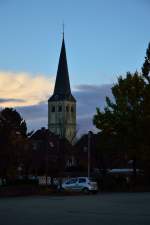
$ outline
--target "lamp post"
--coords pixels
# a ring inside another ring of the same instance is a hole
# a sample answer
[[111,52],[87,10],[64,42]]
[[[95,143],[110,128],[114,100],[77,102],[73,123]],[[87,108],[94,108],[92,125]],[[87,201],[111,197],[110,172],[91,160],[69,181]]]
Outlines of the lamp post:
[[46,143],[46,171],[45,182],[47,187],[48,183],[48,160],[49,162],[48,157],[49,157],[48,150],[48,143]]
[[91,136],[92,132],[90,130],[88,133],[88,179],[90,177],[91,163]]
[[49,171],[49,152],[53,149],[51,148],[55,148],[54,147],[53,141],[49,140],[51,141],[47,140],[46,147],[46,187],[48,184],[48,177],[49,173],[48,175]]

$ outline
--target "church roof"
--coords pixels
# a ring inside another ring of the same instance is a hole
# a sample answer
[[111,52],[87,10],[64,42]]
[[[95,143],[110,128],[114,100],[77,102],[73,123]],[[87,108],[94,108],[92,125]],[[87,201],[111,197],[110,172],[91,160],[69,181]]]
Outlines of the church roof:
[[61,49],[59,60],[58,68],[57,73],[55,84],[54,92],[52,96],[49,99],[49,101],[56,101],[67,100],[76,101],[74,97],[72,96],[71,91],[69,77],[67,61],[65,45],[64,37],[63,37]]

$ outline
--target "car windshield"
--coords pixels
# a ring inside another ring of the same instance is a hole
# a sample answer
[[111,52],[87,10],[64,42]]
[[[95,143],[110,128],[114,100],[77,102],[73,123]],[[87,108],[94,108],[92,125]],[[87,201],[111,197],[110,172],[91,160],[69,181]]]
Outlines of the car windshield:
[[79,183],[85,183],[86,181],[86,179],[84,178],[79,178]]
[[67,184],[72,184],[77,182],[77,179],[75,178],[73,178],[65,182]]

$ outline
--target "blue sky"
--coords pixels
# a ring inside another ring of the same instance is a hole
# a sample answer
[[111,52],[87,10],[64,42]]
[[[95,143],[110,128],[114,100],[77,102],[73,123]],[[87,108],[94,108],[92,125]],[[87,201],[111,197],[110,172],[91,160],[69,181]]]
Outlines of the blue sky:
[[[0,72],[1,78],[0,83],[1,87],[7,86],[6,90],[0,90],[0,98],[3,98],[3,102],[2,106],[4,107],[4,98],[19,98],[18,96],[25,96],[26,89],[24,87],[24,93],[19,94],[15,88],[20,81],[28,83],[25,87],[37,92],[39,87],[41,91],[39,95],[32,92],[27,94],[26,98],[32,98],[32,102],[27,102],[24,106],[19,99],[18,106],[15,99],[14,104],[15,107],[35,105],[45,100],[48,94],[42,95],[45,86],[48,91],[47,83],[50,82],[50,94],[52,91],[60,52],[62,37],[62,23],[65,22],[65,38],[68,62],[71,84],[73,89],[79,88],[82,94],[86,92],[88,86],[88,93],[94,90],[93,87],[102,87],[104,92],[104,84],[110,85],[116,81],[117,76],[123,75],[128,71],[140,70],[144,59],[146,49],[150,40],[150,0],[0,0]],[[100,103],[97,97],[97,101],[93,106],[91,114],[95,111],[95,107]],[[38,83],[38,77],[40,77],[40,87]],[[31,88],[30,84],[34,85]]]
[[1,32],[0,39],[0,56],[1,54],[0,67],[1,70],[22,71],[29,72],[34,74],[41,73],[48,75],[55,75],[56,73],[62,35],[62,23],[65,22],[65,36],[69,68],[72,85],[84,83],[93,84],[100,84],[112,82],[117,75],[122,74],[129,70],[133,71],[140,68],[144,57],[146,48],[150,38],[150,4],[149,0],[59,0],[0,0],[0,28]]

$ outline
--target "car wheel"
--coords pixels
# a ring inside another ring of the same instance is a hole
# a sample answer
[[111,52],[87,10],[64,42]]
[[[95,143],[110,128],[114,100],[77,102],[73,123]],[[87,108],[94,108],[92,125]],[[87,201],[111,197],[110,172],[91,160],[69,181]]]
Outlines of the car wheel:
[[98,193],[98,191],[94,191],[91,193],[96,194]]
[[57,189],[59,192],[64,191],[64,188],[60,187],[57,188]]
[[88,188],[84,188],[83,191],[83,193],[88,194],[89,194],[89,189]]
[[62,187],[61,187],[60,191],[62,191],[62,192],[66,190]]

